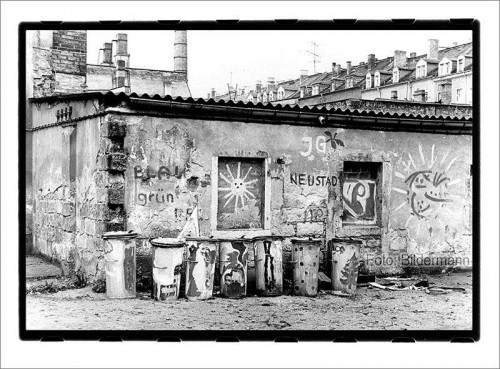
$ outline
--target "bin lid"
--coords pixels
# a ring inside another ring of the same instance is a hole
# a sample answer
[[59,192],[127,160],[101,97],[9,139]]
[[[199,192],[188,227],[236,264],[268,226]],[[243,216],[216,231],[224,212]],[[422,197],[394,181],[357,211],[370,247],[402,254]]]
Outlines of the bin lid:
[[309,238],[305,237],[303,238],[291,238],[291,241],[294,243],[319,243],[323,241],[323,239],[319,238]]
[[362,240],[350,237],[342,238],[336,237],[338,238],[333,238],[330,240],[334,243],[343,243],[356,244],[360,244],[360,246],[363,242]]
[[222,242],[252,242],[253,240],[253,238],[240,238],[232,237],[234,238],[226,237],[222,237],[217,239],[219,240],[217,241]]
[[103,238],[106,239],[117,238],[115,239],[126,238],[133,238],[137,237],[138,234],[136,233],[131,230],[129,231],[119,231],[107,232],[102,235]]
[[208,242],[218,242],[219,240],[218,238],[212,237],[214,238],[208,237],[194,237],[189,236],[191,237],[185,237],[185,240],[188,241]]
[[253,241],[269,239],[283,239],[286,237],[279,235],[271,235],[267,236],[256,236],[252,238]]
[[166,247],[164,248],[173,247],[183,247],[184,245],[184,241],[180,239],[174,238],[156,238],[154,239],[150,239],[150,242],[153,246],[158,247]]

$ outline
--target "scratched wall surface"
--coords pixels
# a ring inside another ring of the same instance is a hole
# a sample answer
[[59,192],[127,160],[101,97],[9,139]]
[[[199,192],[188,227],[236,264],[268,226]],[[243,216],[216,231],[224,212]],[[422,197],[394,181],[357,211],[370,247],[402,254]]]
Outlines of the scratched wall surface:
[[[54,127],[33,132],[33,164],[34,208],[33,216],[34,232],[34,252],[43,254],[61,265],[64,273],[70,275],[77,273],[83,278],[90,280],[103,277],[104,266],[102,234],[104,230],[100,217],[105,212],[106,192],[96,184],[98,161],[97,161],[100,139],[100,122],[99,117],[79,122],[77,127]],[[72,133],[74,137],[74,147],[72,155],[70,144]],[[72,175],[71,160],[75,160],[76,166]]]
[[[287,274],[291,237],[318,237],[324,240],[320,256],[320,271],[329,272],[329,253],[333,237],[354,237],[362,240],[362,272],[391,273],[414,267],[444,269],[448,266],[471,267],[471,211],[471,137],[294,126],[157,117],[109,112],[106,116],[79,121],[76,126],[76,177],[73,186],[70,179],[70,138],[72,127],[52,127],[33,132],[33,219],[34,249],[58,261],[70,272],[81,272],[90,280],[103,278],[104,269],[102,233],[117,227],[138,232],[137,245],[138,290],[143,282],[140,276],[151,273],[151,251],[149,237],[177,237],[196,206],[201,237],[213,234],[212,211],[226,194],[211,193],[215,177],[221,188],[230,186],[215,174],[214,157],[268,159],[267,182],[262,178],[248,187],[256,198],[257,192],[249,187],[258,183],[265,186],[264,197],[269,196],[268,212],[270,222],[266,233],[284,236],[283,249],[284,270]],[[377,162],[376,179],[345,180],[344,162]],[[33,127],[52,121],[59,104],[34,109]],[[74,114],[96,110],[95,104],[74,104]],[[227,211],[239,211],[243,199],[248,203],[255,198],[240,197],[235,210],[235,199],[227,205]],[[238,159],[230,166],[233,176],[238,177]],[[249,249],[249,267],[253,268],[253,252]],[[249,171],[241,165],[239,179]],[[289,282],[287,276],[283,280],[285,292]],[[142,287],[147,288],[152,285],[146,280]],[[361,218],[370,221],[352,222]]]
[[[194,206],[198,206],[201,236],[210,236],[211,207],[221,204],[212,204],[211,189],[213,156],[262,157],[263,152],[270,160],[270,233],[286,236],[317,236],[325,239],[322,255],[322,266],[327,270],[329,240],[334,237],[357,237],[363,241],[362,250],[363,255],[362,272],[396,272],[410,266],[434,267],[418,257],[453,257],[455,264],[463,262],[471,266],[471,136],[450,136],[401,132],[386,132],[224,122],[214,122],[188,119],[135,116],[128,118],[125,145],[129,153],[126,175],[126,201],[128,228],[137,231],[144,237],[176,237]],[[380,169],[376,180],[363,181],[345,198],[343,170],[344,161],[378,162]],[[376,220],[370,224],[343,224],[343,215],[349,208],[366,215],[376,211]]]

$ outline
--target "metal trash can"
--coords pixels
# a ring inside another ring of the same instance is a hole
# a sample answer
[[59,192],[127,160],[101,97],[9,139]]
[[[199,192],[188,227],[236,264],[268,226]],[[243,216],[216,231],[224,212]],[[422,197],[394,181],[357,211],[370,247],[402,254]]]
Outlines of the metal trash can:
[[220,276],[221,296],[229,298],[242,298],[246,296],[247,286],[247,260],[248,248],[250,244],[250,240],[246,239],[219,239],[220,256],[219,267]]
[[138,233],[122,231],[116,232],[109,232],[102,234],[105,241],[105,261],[106,283],[106,294],[108,298],[136,298],[136,250],[135,239]]
[[184,251],[184,242],[180,240],[172,238],[158,238],[149,240],[153,247],[152,257],[153,271],[153,288],[152,297],[156,300],[160,301],[177,299],[179,295],[181,278],[181,273]]
[[320,239],[295,238],[291,240],[292,242],[292,263],[294,264],[293,277],[293,295],[311,296],[313,297],[317,295],[318,290],[319,257],[322,240]]
[[264,236],[253,238],[253,243],[255,254],[256,284],[256,291],[258,296],[278,296],[283,294],[283,286],[282,243],[283,238],[279,236]]
[[186,298],[190,300],[204,300],[212,298],[215,267],[217,257],[218,241],[217,239],[194,237],[186,237],[187,257],[186,279],[185,294]]
[[335,291],[339,291],[350,294],[355,294],[356,290],[359,268],[361,240],[359,240],[348,238],[332,238],[332,288]]

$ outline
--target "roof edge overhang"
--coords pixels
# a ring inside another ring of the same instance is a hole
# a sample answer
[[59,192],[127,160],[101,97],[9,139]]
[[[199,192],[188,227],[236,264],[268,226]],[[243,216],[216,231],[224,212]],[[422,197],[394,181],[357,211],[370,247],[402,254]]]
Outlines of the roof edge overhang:
[[258,104],[239,102],[209,100],[166,96],[162,97],[158,95],[153,96],[121,93],[117,94],[110,92],[104,94],[99,92],[62,95],[29,100],[36,103],[41,102],[95,99],[101,100],[108,113],[139,115],[147,115],[230,121],[242,121],[248,123],[279,124],[292,125],[392,131],[407,131],[429,133],[458,134],[472,134],[472,119],[466,118],[433,117],[359,111],[343,110],[336,108],[303,107],[277,104]]

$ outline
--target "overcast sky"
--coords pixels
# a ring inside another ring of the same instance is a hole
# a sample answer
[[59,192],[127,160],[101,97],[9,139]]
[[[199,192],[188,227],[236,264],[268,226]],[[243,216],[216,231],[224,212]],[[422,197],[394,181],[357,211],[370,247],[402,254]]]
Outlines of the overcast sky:
[[[459,44],[472,41],[472,33],[468,31],[188,31],[188,72],[189,84],[193,97],[206,97],[213,86],[219,94],[227,92],[227,84],[254,87],[257,79],[266,84],[268,77],[274,77],[277,81],[298,78],[301,69],[307,69],[311,75],[314,71],[313,58],[307,51],[313,52],[313,42],[317,44],[316,52],[319,56],[316,65],[316,72],[330,71],[332,62],[341,63],[343,68],[349,59],[355,66],[361,61],[367,61],[367,54],[373,54],[380,59],[393,55],[394,50],[404,50],[408,53],[426,54],[428,50],[428,39],[432,38],[439,39],[439,46],[450,47],[455,41]],[[120,32],[127,33],[131,67],[169,70],[173,70],[173,53],[174,31],[88,31],[88,63],[97,63],[98,52],[104,42],[110,42]]]

